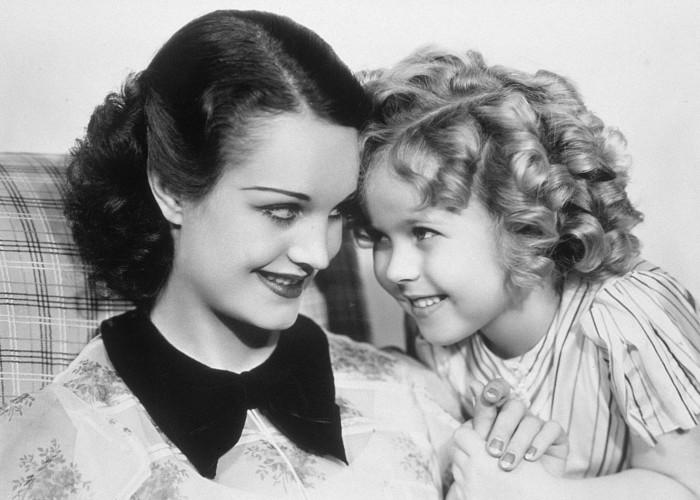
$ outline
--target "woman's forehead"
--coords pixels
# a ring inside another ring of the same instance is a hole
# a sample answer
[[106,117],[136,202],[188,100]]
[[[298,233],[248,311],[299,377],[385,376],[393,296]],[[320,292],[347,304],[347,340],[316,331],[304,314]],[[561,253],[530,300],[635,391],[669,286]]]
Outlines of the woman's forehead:
[[359,159],[357,131],[352,128],[335,125],[306,113],[286,113],[270,119],[258,129],[256,143],[242,161],[225,166],[223,175],[240,188],[257,186],[288,190],[322,197],[326,193],[337,196],[336,192],[343,192],[343,198],[355,190],[359,171]]

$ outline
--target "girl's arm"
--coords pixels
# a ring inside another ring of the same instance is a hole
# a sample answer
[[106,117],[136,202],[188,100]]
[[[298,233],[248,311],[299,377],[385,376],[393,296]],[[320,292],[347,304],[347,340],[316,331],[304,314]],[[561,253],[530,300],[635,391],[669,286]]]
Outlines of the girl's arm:
[[564,480],[563,486],[569,493],[567,497],[573,499],[582,498],[599,498],[594,495],[601,495],[618,500],[629,498],[640,499],[648,498],[653,499],[666,498],[671,499],[700,499],[700,425],[688,431],[676,431],[659,437],[655,446],[650,446],[636,436],[631,436],[631,469],[612,475],[596,478],[577,480]]
[[483,500],[494,498],[588,500],[592,498],[612,498],[616,500],[633,499],[700,499],[700,426],[689,431],[669,433],[660,437],[653,448],[634,436],[631,445],[631,468],[616,474],[586,479],[565,479],[552,476],[544,467],[542,462],[524,462],[514,471],[506,472],[499,468],[491,456],[486,453],[483,439],[473,431],[462,430],[461,448],[467,457],[466,468],[462,467],[462,496],[456,497],[472,500]]

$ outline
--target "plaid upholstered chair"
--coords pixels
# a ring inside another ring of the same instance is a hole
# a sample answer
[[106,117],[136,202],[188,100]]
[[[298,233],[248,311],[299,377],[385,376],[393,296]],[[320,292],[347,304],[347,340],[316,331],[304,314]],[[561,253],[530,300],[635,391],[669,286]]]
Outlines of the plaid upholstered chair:
[[[65,156],[9,153],[0,153],[0,329],[0,406],[19,394],[36,391],[51,380],[55,374],[65,368],[94,334],[101,320],[131,307],[128,302],[99,296],[88,284],[83,266],[78,262],[77,253],[62,213],[61,190]],[[357,340],[366,340],[369,335],[364,305],[362,301],[353,245],[348,238],[329,268],[317,276],[315,284],[307,292],[302,311],[332,331],[348,335]]]

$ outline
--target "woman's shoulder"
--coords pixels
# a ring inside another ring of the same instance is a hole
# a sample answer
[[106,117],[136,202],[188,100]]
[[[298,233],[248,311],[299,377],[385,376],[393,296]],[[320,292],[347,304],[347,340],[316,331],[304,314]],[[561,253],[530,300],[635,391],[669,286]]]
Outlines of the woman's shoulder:
[[356,341],[346,336],[327,332],[330,353],[333,370],[336,375],[343,375],[359,379],[381,381],[395,381],[398,377],[397,368],[399,364],[399,357],[395,354],[380,349],[369,343]]
[[386,347],[380,348],[368,343],[355,341],[345,336],[328,333],[330,353],[336,381],[336,387],[342,392],[345,387],[361,388],[364,393],[382,394],[386,392],[410,394],[412,403],[425,414],[437,415],[440,420],[444,419],[450,427],[461,418],[459,398],[446,387],[435,372],[422,363],[411,357],[398,347]]
[[[54,381],[35,393],[21,395],[0,408],[0,476],[8,479],[0,488],[0,497],[7,498],[40,492],[52,497],[70,493],[77,496],[93,494],[104,484],[129,484],[135,476],[148,469],[148,453],[108,416],[116,404],[123,404],[133,396],[113,371],[99,337],[90,342],[66,370],[57,376]],[[95,468],[95,463],[106,463],[110,463],[109,471]]]

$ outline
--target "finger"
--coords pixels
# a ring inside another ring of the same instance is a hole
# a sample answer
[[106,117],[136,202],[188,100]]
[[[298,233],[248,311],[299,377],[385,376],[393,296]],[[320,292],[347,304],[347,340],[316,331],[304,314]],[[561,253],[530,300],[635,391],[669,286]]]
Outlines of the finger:
[[519,465],[528,449],[530,448],[533,441],[539,434],[544,422],[540,419],[531,415],[525,414],[521,420],[510,439],[503,454],[499,460],[499,466],[506,471],[510,471],[514,469]]
[[510,394],[510,386],[503,378],[496,378],[488,381],[486,385],[484,386],[482,394],[482,399],[485,404],[494,405],[498,407],[502,406],[508,399]]
[[448,493],[447,499],[452,498],[456,500],[467,500],[466,491],[466,486],[465,478],[469,477],[470,459],[468,455],[458,448],[454,450],[451,471],[453,478],[453,483]]
[[551,456],[564,459],[567,457],[569,449],[568,437],[558,422],[552,421],[548,421],[543,423],[542,427],[539,432],[533,439],[524,456],[527,461],[535,461],[542,457],[545,453]]
[[489,383],[485,386],[476,380],[472,380],[469,385],[470,391],[472,392],[474,404],[473,426],[477,433],[482,439],[486,439],[498,414],[497,406],[507,399],[510,389],[506,381],[502,379],[496,379],[488,382]]
[[518,426],[526,413],[526,407],[520,400],[510,399],[503,406],[499,412],[488,436],[487,441],[487,450],[490,455],[501,458],[511,438],[514,434]]
[[464,478],[468,476],[471,463],[470,457],[460,449],[456,449],[453,454],[452,471],[453,477],[455,482],[462,483],[464,482]]
[[458,450],[470,456],[473,456],[477,453],[483,453],[484,439],[478,435],[469,422],[459,427],[455,432],[453,437],[454,449],[454,453],[456,454]]

